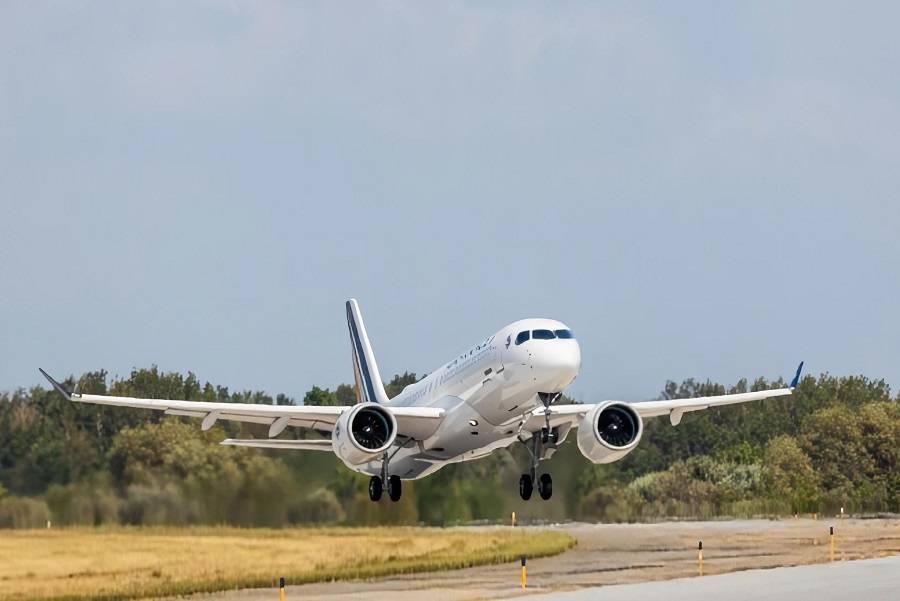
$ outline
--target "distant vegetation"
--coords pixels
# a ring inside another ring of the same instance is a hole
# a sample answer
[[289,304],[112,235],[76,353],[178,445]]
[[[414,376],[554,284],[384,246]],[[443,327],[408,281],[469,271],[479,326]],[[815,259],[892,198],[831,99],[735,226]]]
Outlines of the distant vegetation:
[[[366,478],[346,470],[331,454],[222,447],[215,443],[225,437],[266,437],[265,426],[224,422],[202,433],[196,420],[168,417],[156,412],[70,403],[48,389],[36,388],[0,395],[0,527],[44,527],[49,519],[56,525],[187,525],[224,524],[277,527],[294,524],[413,524],[446,525],[476,520],[505,521],[513,509],[524,519],[575,519],[625,521],[680,517],[776,515],[815,512],[900,512],[900,405],[882,380],[824,375],[804,378],[794,396],[688,414],[674,429],[665,417],[649,419],[640,446],[619,463],[596,466],[583,459],[571,439],[542,467],[554,474],[554,500],[521,502],[515,482],[526,463],[524,450],[515,446],[484,459],[446,467],[431,477],[405,485],[401,503],[370,503],[365,492]],[[232,390],[200,381],[192,374],[162,373],[152,368],[136,370],[126,379],[110,381],[105,372],[87,373],[81,380],[81,391],[104,394],[214,401],[289,404],[293,398]],[[784,384],[760,379],[749,385],[745,380],[730,388],[691,380],[666,384],[662,398],[687,397],[762,389]],[[352,404],[353,388],[343,385],[334,390],[313,387],[303,398],[307,404]],[[417,376],[406,372],[387,384],[388,395],[394,396]]]
[[465,567],[513,561],[523,554],[534,558],[563,552],[575,543],[569,535],[556,531],[497,529],[473,531],[406,528],[348,529],[338,528],[266,529],[208,528],[84,528],[6,533],[0,540],[0,601],[97,599],[112,600],[169,596],[242,588],[274,587],[281,576],[290,584],[340,579],[344,580]]

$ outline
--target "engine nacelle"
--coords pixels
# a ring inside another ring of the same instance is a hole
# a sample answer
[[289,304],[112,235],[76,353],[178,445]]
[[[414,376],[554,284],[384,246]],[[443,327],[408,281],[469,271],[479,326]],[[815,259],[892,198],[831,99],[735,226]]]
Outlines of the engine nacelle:
[[334,453],[348,466],[357,466],[378,458],[394,443],[397,432],[397,421],[389,410],[375,403],[362,403],[341,414],[332,432],[332,441]]
[[582,454],[593,463],[609,463],[619,460],[636,447],[641,438],[643,427],[641,418],[633,408],[623,403],[606,403],[597,406],[585,415],[578,428],[577,444]]

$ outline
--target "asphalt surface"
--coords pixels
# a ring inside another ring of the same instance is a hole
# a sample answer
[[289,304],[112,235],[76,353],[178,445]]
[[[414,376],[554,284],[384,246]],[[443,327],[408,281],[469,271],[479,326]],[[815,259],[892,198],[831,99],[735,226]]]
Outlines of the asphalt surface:
[[[734,585],[735,591],[747,586],[752,595],[741,597],[725,588],[704,598],[782,599],[786,597],[765,597],[770,577],[786,566],[816,564],[822,575],[810,577],[809,583],[829,587],[847,565],[855,566],[861,560],[900,555],[900,520],[779,519],[641,524],[568,524],[552,526],[577,538],[578,546],[558,556],[528,560],[527,590],[519,588],[519,562],[440,572],[399,575],[364,581],[343,581],[287,586],[287,601],[347,601],[359,599],[389,599],[393,601],[468,601],[517,597],[529,599],[552,593],[552,598],[562,598],[574,589],[588,591],[571,599],[604,599],[606,594],[635,583],[653,588],[642,599],[658,599],[662,590],[670,601],[669,587],[707,586],[720,574],[733,573],[738,580],[752,574],[750,584]],[[193,596],[191,601],[270,601],[277,598],[277,590],[254,589]],[[791,599],[823,601],[829,599],[877,601],[880,597],[855,592],[847,596],[826,597],[803,590]],[[704,576],[698,579],[697,546],[699,539],[704,543]],[[836,527],[833,551],[829,539],[829,526]],[[895,580],[900,578],[900,564],[894,563]],[[900,600],[900,591],[887,598]]]
[[900,599],[900,555],[884,558],[762,570],[750,570],[719,575],[622,585],[586,588],[575,591],[527,596],[528,601],[638,601],[664,599],[668,601],[695,601],[699,599],[726,599],[730,601],[794,601],[808,599],[818,601],[844,601],[857,600],[876,601]]

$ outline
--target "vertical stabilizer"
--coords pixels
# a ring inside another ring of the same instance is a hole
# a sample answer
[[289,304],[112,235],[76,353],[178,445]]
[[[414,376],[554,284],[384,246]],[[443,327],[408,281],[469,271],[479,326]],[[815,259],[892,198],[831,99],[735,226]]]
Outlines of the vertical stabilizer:
[[352,349],[352,355],[358,402],[387,403],[388,400],[362,318],[357,299],[349,299],[346,304],[346,310]]

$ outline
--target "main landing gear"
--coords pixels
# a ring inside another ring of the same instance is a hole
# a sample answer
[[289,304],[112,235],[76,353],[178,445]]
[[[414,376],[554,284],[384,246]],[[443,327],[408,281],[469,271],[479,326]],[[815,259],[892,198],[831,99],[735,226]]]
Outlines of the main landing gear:
[[[396,502],[400,500],[402,493],[402,483],[398,475],[392,475],[387,480],[387,493],[390,500]],[[368,489],[370,501],[376,502],[380,500],[384,491],[383,481],[380,476],[372,476],[370,479]]]
[[400,500],[402,492],[402,485],[399,476],[395,475],[387,476],[389,460],[386,452],[382,467],[382,476],[371,476],[368,488],[370,501],[376,502],[380,500],[383,494],[384,482],[386,482],[388,496],[392,502],[396,502]]

